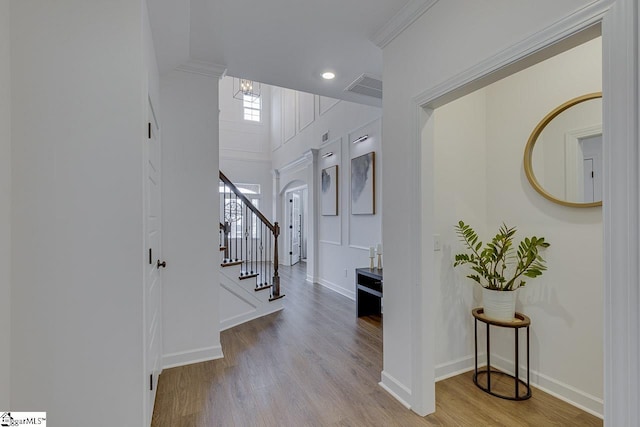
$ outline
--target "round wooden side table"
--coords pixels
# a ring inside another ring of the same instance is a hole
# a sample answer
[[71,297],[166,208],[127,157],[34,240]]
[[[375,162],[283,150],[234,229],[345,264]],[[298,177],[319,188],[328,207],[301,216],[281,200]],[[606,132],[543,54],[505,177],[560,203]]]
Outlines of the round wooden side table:
[[[475,367],[473,379],[474,383],[481,389],[486,392],[497,397],[510,400],[525,400],[531,397],[530,376],[529,335],[530,319],[526,315],[516,312],[515,317],[512,321],[503,321],[490,318],[484,315],[484,309],[480,307],[472,310],[472,314],[474,318],[475,354]],[[511,328],[515,330],[515,350],[514,375],[496,370],[491,370],[490,359],[490,326],[498,326],[496,327]],[[486,324],[486,351],[487,359],[486,370],[478,371],[478,321],[482,322]],[[504,376],[513,378],[515,387],[513,396],[495,392],[491,388],[491,379],[492,375]],[[526,328],[526,383],[519,378],[519,343],[518,336],[520,328]],[[486,375],[486,387],[478,382],[478,375]],[[524,386],[526,391],[523,395],[520,392],[520,385]]]

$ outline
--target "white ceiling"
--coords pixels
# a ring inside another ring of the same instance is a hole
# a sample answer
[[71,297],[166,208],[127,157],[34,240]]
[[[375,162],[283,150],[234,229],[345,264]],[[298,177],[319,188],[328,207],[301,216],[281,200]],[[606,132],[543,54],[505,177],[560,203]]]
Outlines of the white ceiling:
[[[371,40],[378,40],[379,45],[389,39],[391,25],[403,29],[409,22],[407,16],[419,9],[415,5],[427,2],[414,0],[147,0],[155,47],[161,73],[167,72],[190,60],[201,61],[225,67],[229,76],[249,78],[269,84],[372,105],[382,105],[379,99],[343,91],[347,86],[364,72],[378,78],[382,78],[382,50]],[[333,70],[337,77],[331,81],[324,81],[319,75],[326,70]]]

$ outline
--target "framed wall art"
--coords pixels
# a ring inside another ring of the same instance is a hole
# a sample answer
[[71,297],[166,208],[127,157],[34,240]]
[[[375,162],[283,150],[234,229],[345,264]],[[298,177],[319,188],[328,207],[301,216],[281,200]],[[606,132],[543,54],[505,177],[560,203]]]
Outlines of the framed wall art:
[[321,173],[321,214],[327,216],[338,216],[338,164],[330,167],[323,169]]
[[355,158],[351,159],[351,214],[355,215],[366,214],[375,214],[375,152],[371,152]]

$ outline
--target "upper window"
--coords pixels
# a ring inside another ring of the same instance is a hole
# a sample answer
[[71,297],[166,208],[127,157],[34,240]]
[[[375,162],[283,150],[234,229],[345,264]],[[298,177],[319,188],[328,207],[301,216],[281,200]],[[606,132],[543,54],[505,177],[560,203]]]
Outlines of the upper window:
[[259,122],[261,121],[261,100],[260,96],[243,95],[244,120]]

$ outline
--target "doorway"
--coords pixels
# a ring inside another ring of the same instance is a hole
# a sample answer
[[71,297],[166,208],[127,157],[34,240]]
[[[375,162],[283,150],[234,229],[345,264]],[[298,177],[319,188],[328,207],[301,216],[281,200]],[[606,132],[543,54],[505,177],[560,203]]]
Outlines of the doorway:
[[307,186],[290,189],[285,194],[286,211],[285,215],[286,219],[286,240],[288,247],[288,265],[295,265],[302,261],[306,261],[307,247],[307,235],[306,231],[307,223],[306,207],[307,201]]
[[[536,340],[531,361],[532,383],[601,416],[603,412],[604,362],[600,350],[603,346],[603,271],[602,210],[598,206],[581,209],[560,204],[552,204],[536,192],[524,175],[523,158],[526,141],[538,122],[556,107],[577,96],[600,91],[602,87],[601,37],[594,38],[497,80],[476,86],[475,90],[441,101],[425,102],[425,119],[422,129],[422,165],[431,164],[429,187],[434,218],[432,234],[438,238],[438,249],[434,250],[435,314],[445,327],[437,331],[434,339],[440,351],[435,354],[434,378],[442,379],[473,367],[473,345],[458,336],[473,336],[473,328],[453,328],[468,320],[471,308],[481,305],[479,293],[465,277],[466,271],[454,271],[451,260],[459,248],[453,226],[457,220],[479,225],[482,240],[504,221],[518,228],[517,240],[531,233],[543,236],[555,247],[566,248],[564,252],[553,252],[554,267],[520,291],[518,310],[536,319]],[[566,175],[565,142],[582,124],[557,130],[561,138],[545,138],[556,145],[544,145],[540,158],[552,160],[542,165],[540,177],[548,187],[557,186],[564,192],[563,182],[553,178]],[[603,143],[581,140],[582,153],[570,160],[581,181],[599,177],[600,153],[595,151]],[[506,370],[513,361],[510,346],[505,341],[495,347],[500,356],[493,365]],[[579,63],[584,63],[582,80],[560,79]],[[565,337],[563,343],[567,350],[560,355],[552,351],[559,336]],[[601,184],[594,182],[590,187],[590,197],[601,199]],[[570,295],[577,291],[589,296],[575,304]],[[589,314],[582,309],[587,305],[592,308]],[[598,128],[598,123],[590,123],[589,128]],[[579,269],[573,256],[580,259]],[[557,372],[563,372],[561,381]],[[589,327],[584,323],[593,320]]]

